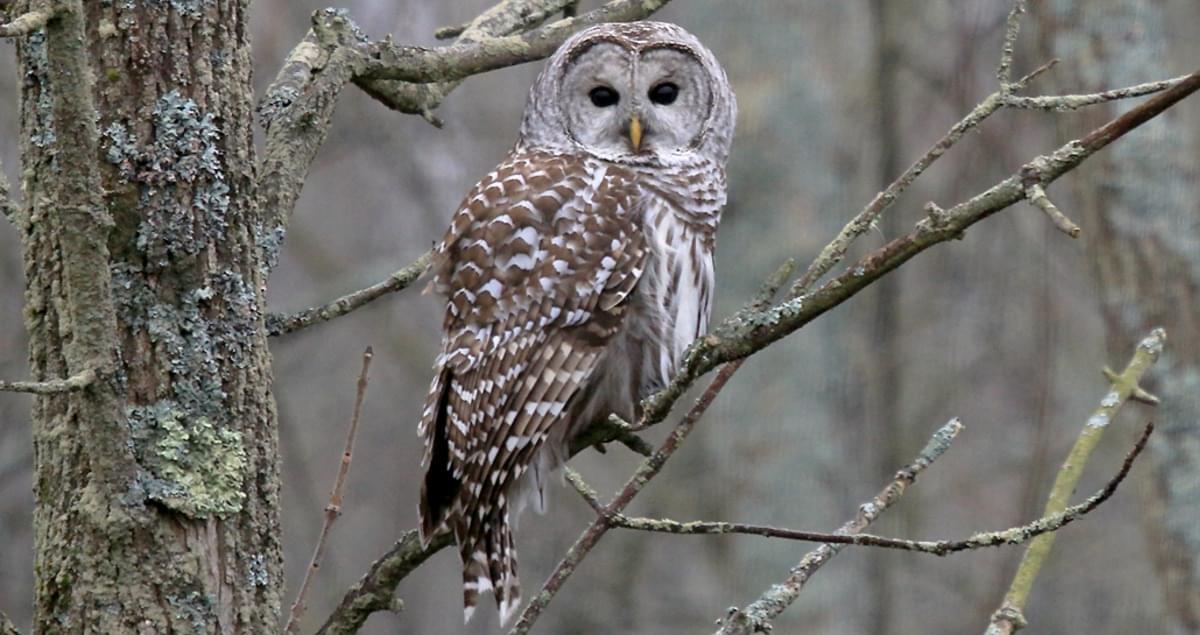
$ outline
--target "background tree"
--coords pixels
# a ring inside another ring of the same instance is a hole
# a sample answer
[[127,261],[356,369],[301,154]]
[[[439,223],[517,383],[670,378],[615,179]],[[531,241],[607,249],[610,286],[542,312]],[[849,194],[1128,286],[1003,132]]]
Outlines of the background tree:
[[[0,393],[1,608],[45,630],[108,629],[276,628],[283,593],[279,526],[293,584],[304,569],[340,434],[362,344],[376,344],[377,362],[362,428],[357,471],[304,627],[314,628],[371,561],[414,521],[418,448],[411,430],[432,359],[438,307],[413,298],[382,303],[276,341],[273,369],[266,348],[265,273],[279,256],[268,299],[281,309],[302,309],[380,279],[416,259],[440,231],[461,194],[510,145],[533,65],[481,76],[458,87],[437,112],[446,129],[387,112],[355,90],[343,90],[332,130],[325,127],[338,91],[311,101],[310,119],[279,117],[292,98],[271,71],[332,47],[315,32],[312,49],[295,49],[316,3],[207,1],[163,3],[84,3],[16,41],[19,67],[4,59],[0,89],[22,96],[20,108],[0,109],[0,159],[24,192],[13,230],[0,230],[0,377],[77,378],[82,390],[35,398],[31,427],[28,398]],[[1088,257],[1031,210],[1004,214],[956,246],[932,250],[844,307],[843,321],[820,321],[755,357],[713,406],[710,424],[638,500],[638,514],[687,518],[725,518],[829,528],[879,488],[881,475],[916,454],[932,423],[957,413],[974,425],[939,468],[955,478],[929,478],[906,497],[903,526],[882,524],[879,533],[954,535],[1034,518],[1056,462],[1101,391],[1093,369],[1123,358],[1133,339],[1124,335],[1105,359]],[[904,166],[990,91],[1007,8],[993,3],[908,3],[887,19],[869,4],[806,2],[786,6],[675,2],[660,15],[695,30],[725,61],[744,108],[731,177],[734,199],[719,242],[719,316],[742,304],[783,255],[813,253],[889,178],[886,156]],[[570,584],[593,590],[585,597],[565,592],[542,621],[546,632],[619,628],[671,633],[709,627],[715,607],[744,603],[798,559],[796,544],[747,538],[667,538],[611,534]],[[913,554],[849,553],[776,626],[818,632],[958,631],[980,627],[1007,581],[1016,553],[990,550],[943,561]],[[1152,583],[1168,569],[1152,566],[1129,497],[1119,497],[1055,548],[1056,559],[1096,563],[1094,570],[1049,569],[1031,608],[1047,631],[1166,631],[1166,604]],[[997,115],[917,184],[880,226],[889,239],[918,219],[921,201],[962,201],[1051,147],[1052,129],[1077,138],[1096,122],[1033,113]],[[407,613],[375,618],[367,630],[457,631],[457,569],[445,551],[400,586]],[[438,25],[463,23],[487,6],[363,1],[351,8],[373,36],[428,43]],[[559,495],[550,517],[520,548],[533,581],[549,570],[594,511]],[[1187,72],[1188,51],[1171,44],[1149,68],[1092,81],[1106,62],[1051,73],[1065,93],[1140,82]],[[421,111],[455,88],[357,82],[396,108]],[[595,486],[612,491],[639,459],[620,450],[576,461]],[[1200,22],[1192,2],[1164,0],[1162,42],[1186,42],[1177,30]],[[1166,125],[1195,157],[1196,105],[1188,101]],[[903,571],[906,583],[859,595],[866,568]],[[1031,46],[1054,29],[1041,24],[1018,48],[1017,65],[1026,70],[1046,60]],[[279,478],[269,377],[278,377],[284,479]],[[255,150],[251,135],[253,95],[264,96],[266,133]],[[895,375],[892,397],[860,397],[887,371]],[[873,324],[886,319],[894,352],[880,355]],[[964,611],[917,611],[929,598],[952,598]],[[1061,202],[1093,240],[1097,228],[1065,197]],[[1196,350],[1188,331],[1172,329],[1172,351]],[[61,5],[18,2],[6,6],[10,16]],[[35,564],[30,474],[39,496]],[[131,624],[118,606],[137,606],[151,623]],[[37,615],[28,612],[33,567],[39,574]],[[326,77],[353,70],[317,55]],[[1143,291],[1174,303],[1173,287],[1154,284]],[[280,254],[278,223],[298,210]],[[1109,444],[1095,461],[1115,462],[1123,444]],[[850,257],[883,243],[869,233]],[[322,22],[353,44],[333,13]],[[888,92],[895,98],[890,116],[876,112]],[[1184,193],[1195,180],[1167,176]],[[1196,226],[1183,223],[1174,236],[1194,236]],[[1183,418],[1183,447],[1196,433]],[[1100,192],[1094,180],[1072,186]]]

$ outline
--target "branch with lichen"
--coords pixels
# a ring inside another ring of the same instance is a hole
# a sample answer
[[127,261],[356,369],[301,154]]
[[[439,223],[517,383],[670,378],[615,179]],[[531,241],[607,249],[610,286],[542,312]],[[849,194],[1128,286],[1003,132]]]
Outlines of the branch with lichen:
[[351,635],[358,632],[369,616],[376,611],[393,610],[399,606],[393,596],[396,585],[435,553],[453,544],[453,536],[449,531],[435,535],[428,546],[422,547],[419,533],[416,529],[408,531],[381,557],[374,562],[366,574],[345,593],[341,601],[318,631],[316,635]]
[[425,273],[432,256],[431,252],[427,252],[411,264],[391,274],[384,280],[363,289],[347,294],[325,304],[288,315],[269,314],[266,319],[266,328],[269,335],[274,336],[283,335],[348,314],[388,294],[400,291],[408,287]]
[[20,635],[19,631],[7,616],[0,610],[0,635]]
[[22,381],[14,382],[0,381],[0,392],[16,392],[40,395],[51,395],[77,391],[86,388],[96,381],[96,372],[92,369],[87,369],[68,378],[40,381]]
[[[768,630],[771,621],[793,603],[811,575],[844,548],[843,544],[826,543],[806,554],[783,583],[774,585],[744,609],[731,609],[720,623],[719,635],[747,635]],[[858,534],[898,500],[921,473],[942,455],[964,427],[958,419],[953,419],[936,431],[914,461],[896,473],[895,477],[870,501],[860,506],[855,517],[838,529],[837,534],[848,535]]]
[[[1024,544],[1037,537],[1055,531],[1089,514],[1109,499],[1123,482],[1136,459],[1144,448],[1153,429],[1153,424],[1148,424],[1125,458],[1119,470],[1102,488],[1082,502],[1022,525],[994,531],[977,532],[966,538],[953,540],[911,540],[861,533],[850,534],[806,531],[763,525],[727,522],[698,521],[682,522],[669,519],[630,517],[618,514],[609,519],[615,526],[632,530],[680,535],[718,535],[739,534],[799,541],[881,548],[944,556],[954,553],[985,548]],[[568,473],[567,480],[595,507],[577,474]]]
[[[1119,375],[1105,368],[1105,374],[1110,382],[1110,388],[1086,423],[1060,468],[1048,498],[1044,514],[1048,516],[1061,513],[1067,508],[1069,499],[1078,483],[1088,460],[1104,432],[1127,400],[1134,398],[1149,403],[1156,401],[1139,386],[1142,376],[1158,358],[1164,348],[1166,335],[1164,329],[1156,328],[1138,344],[1130,361]],[[1000,608],[993,614],[986,635],[1009,635],[1026,624],[1022,613],[1036,579],[1053,545],[1055,536],[1051,533],[1037,537],[1027,549]]]
[[0,24],[0,38],[25,36],[44,28],[49,21],[62,9],[60,4],[46,0],[33,3],[31,10],[21,14],[6,23]]

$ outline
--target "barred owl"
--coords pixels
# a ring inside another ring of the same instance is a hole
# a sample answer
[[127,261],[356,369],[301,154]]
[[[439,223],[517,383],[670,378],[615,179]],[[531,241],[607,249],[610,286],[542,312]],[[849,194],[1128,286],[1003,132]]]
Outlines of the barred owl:
[[694,36],[674,24],[643,22],[594,26],[572,36],[554,54],[530,91],[517,143],[503,161],[468,193],[435,253],[430,288],[446,296],[443,343],[418,430],[424,441],[424,476],[419,510],[424,543],[441,531],[453,532],[462,558],[465,616],[469,620],[480,593],[492,591],[505,623],[519,603],[516,555],[511,527],[526,503],[544,511],[547,476],[566,459],[569,440],[593,421],[614,412],[630,420],[639,415],[638,401],[666,384],[689,344],[706,331],[714,288],[713,251],[717,226],[726,197],[725,171],[736,110],[735,98],[717,59]]

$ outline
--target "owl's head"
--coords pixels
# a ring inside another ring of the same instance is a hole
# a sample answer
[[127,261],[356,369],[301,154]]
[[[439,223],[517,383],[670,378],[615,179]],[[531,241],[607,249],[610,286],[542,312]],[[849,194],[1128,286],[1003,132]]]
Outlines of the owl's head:
[[698,153],[722,165],[728,157],[737,102],[725,74],[712,53],[692,35],[676,25],[659,22],[597,24],[572,36],[557,50],[530,91],[521,129],[520,144],[528,148],[586,152],[599,158],[622,163],[668,164]]

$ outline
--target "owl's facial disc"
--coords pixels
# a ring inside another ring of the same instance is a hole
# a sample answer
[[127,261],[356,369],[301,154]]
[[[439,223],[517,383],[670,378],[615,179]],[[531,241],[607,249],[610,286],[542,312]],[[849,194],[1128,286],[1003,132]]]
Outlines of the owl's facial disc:
[[634,52],[613,42],[600,41],[589,44],[574,52],[573,61],[563,75],[559,93],[569,136],[582,147],[601,157],[614,158],[651,153],[660,155],[690,150],[698,143],[711,109],[711,87],[707,71],[690,50],[674,46],[657,46]]

